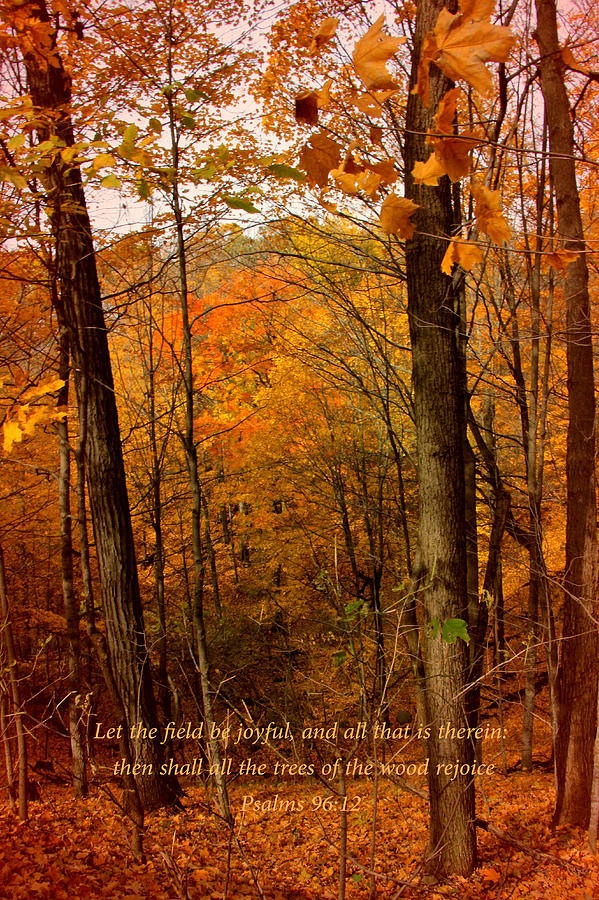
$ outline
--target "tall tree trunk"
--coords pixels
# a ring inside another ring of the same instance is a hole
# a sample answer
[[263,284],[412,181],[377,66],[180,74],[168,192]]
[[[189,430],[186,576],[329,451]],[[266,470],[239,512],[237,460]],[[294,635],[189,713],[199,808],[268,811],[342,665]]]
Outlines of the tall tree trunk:
[[[432,109],[427,111],[417,96],[411,93],[408,100],[405,143],[406,195],[419,204],[416,236],[405,244],[409,323],[412,348],[414,406],[417,438],[419,501],[419,540],[414,576],[423,610],[422,653],[425,681],[424,706],[430,736],[428,740],[430,815],[430,854],[428,867],[439,876],[455,873],[468,876],[476,865],[474,781],[471,776],[446,776],[445,764],[472,765],[474,758],[472,742],[439,734],[440,726],[449,722],[455,730],[467,725],[467,679],[469,668],[468,646],[460,639],[451,645],[433,634],[432,623],[441,624],[449,618],[468,618],[465,484],[464,479],[465,401],[459,341],[460,318],[459,289],[441,270],[441,261],[456,223],[449,180],[444,177],[437,188],[415,185],[410,173],[416,161],[428,158],[425,138],[437,101],[453,85],[431,66]],[[415,85],[424,34],[433,28],[443,0],[418,0],[411,85]]]
[[13,813],[16,809],[15,793],[14,782],[14,772],[10,737],[8,729],[9,725],[7,717],[7,694],[4,688],[0,692],[0,728],[4,750],[6,775],[6,780],[9,797],[9,807]]
[[[130,727],[138,721],[151,728],[158,725],[145,635],[114,388],[91,230],[79,167],[56,153],[40,177],[48,196],[51,225],[56,247],[56,267],[79,400],[85,382],[87,419],[86,468],[92,520],[95,535],[110,664]],[[27,20],[14,21],[16,30],[38,27],[46,31],[46,42],[42,53],[38,40],[25,35],[21,47],[30,92],[36,113],[35,126],[40,143],[58,137],[68,148],[75,142],[69,111],[71,104],[71,80],[56,46],[56,27],[43,0],[30,0]],[[139,741],[135,749],[135,761],[147,764],[137,786],[146,808],[172,803],[179,790],[175,780],[159,776],[162,754],[159,742]]]
[[[3,622],[2,637],[6,652],[9,675],[10,692],[17,739],[19,773],[18,788],[18,810],[20,819],[25,821],[28,817],[28,769],[27,748],[23,718],[23,711],[21,705],[17,667],[17,660],[15,651],[12,624],[10,617],[3,549],[0,542],[0,612]],[[9,766],[7,755],[7,774]]]
[[154,358],[154,314],[152,306],[152,294],[153,284],[150,278],[150,287],[147,303],[148,329],[147,334],[147,391],[149,407],[149,420],[148,424],[151,460],[151,519],[155,537],[154,558],[154,579],[159,627],[158,650],[159,654],[157,674],[157,699],[165,722],[171,721],[171,697],[168,680],[168,641],[166,617],[165,588],[165,576],[164,572],[165,556],[162,523],[162,463],[163,453],[159,453],[156,425],[156,391],[155,378],[157,367]]
[[[59,376],[65,382],[58,394],[58,406],[63,408],[64,416],[58,423],[60,467],[59,474],[59,501],[61,536],[61,561],[63,592],[63,601],[67,632],[68,658],[68,709],[73,787],[75,799],[87,796],[87,773],[85,751],[80,714],[82,690],[81,681],[81,658],[79,632],[79,617],[73,582],[73,557],[70,491],[70,455],[68,427],[69,354],[67,333],[61,326]],[[55,309],[59,301],[55,298]]]
[[[219,617],[221,612],[216,565],[209,524],[207,502],[200,479],[194,428],[194,377],[188,295],[187,262],[184,233],[183,212],[179,194],[179,148],[176,119],[172,96],[167,95],[173,172],[173,185],[171,198],[175,220],[180,302],[183,332],[183,351],[184,357],[182,366],[185,409],[185,420],[183,443],[192,500],[192,547],[194,566],[193,616],[206,734],[206,745],[219,813],[227,823],[232,823],[233,819],[230,807],[219,740],[216,734],[209,666],[209,657],[204,615],[204,581],[205,567],[201,531],[202,508],[205,515],[205,534],[211,574],[215,607]],[[169,76],[173,73],[171,30],[172,22],[169,20]]]
[[537,28],[535,35],[540,51],[539,67],[549,136],[550,168],[556,201],[559,236],[565,249],[576,252],[576,260],[568,267],[564,285],[567,313],[567,377],[569,420],[567,440],[567,508],[563,638],[558,676],[558,719],[555,737],[555,756],[557,791],[554,822],[589,826],[599,666],[599,644],[597,628],[597,537],[595,467],[595,407],[592,338],[586,255],[574,156],[575,148],[570,106],[564,79],[564,70],[558,36],[555,0],[536,0]]

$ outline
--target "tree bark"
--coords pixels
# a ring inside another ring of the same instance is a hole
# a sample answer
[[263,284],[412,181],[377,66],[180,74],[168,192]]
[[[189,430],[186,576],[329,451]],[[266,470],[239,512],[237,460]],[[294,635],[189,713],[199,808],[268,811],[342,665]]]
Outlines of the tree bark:
[[[212,779],[215,786],[218,812],[229,825],[234,821],[230,806],[219,739],[216,735],[209,661],[208,645],[204,615],[204,589],[205,562],[201,533],[201,520],[203,508],[205,517],[205,536],[211,574],[215,609],[220,619],[221,611],[215,555],[211,538],[207,502],[200,478],[194,426],[194,376],[188,296],[187,264],[183,220],[183,212],[179,194],[179,148],[175,114],[172,97],[168,95],[169,126],[174,177],[171,197],[175,221],[180,303],[183,333],[183,361],[181,366],[185,404],[185,419],[183,443],[192,501],[191,517],[192,523],[192,548],[194,565],[193,617],[205,726],[207,735],[206,745]],[[168,69],[170,78],[173,72],[171,29],[172,24],[169,19]]]
[[539,68],[549,136],[550,170],[555,194],[559,236],[564,248],[577,254],[575,261],[568,267],[564,283],[567,318],[566,351],[569,422],[568,426],[566,471],[567,481],[566,561],[564,583],[564,614],[561,655],[558,674],[558,718],[555,736],[555,756],[557,791],[554,823],[589,826],[597,700],[597,684],[599,668],[599,643],[597,629],[597,537],[595,467],[595,408],[592,337],[587,263],[574,156],[574,133],[558,36],[555,0],[536,0],[537,26],[535,36],[540,52]]
[[[19,818],[23,821],[28,818],[28,770],[27,747],[23,722],[23,712],[21,705],[17,667],[17,660],[14,645],[13,633],[9,607],[3,550],[0,542],[0,612],[3,621],[2,636],[5,648],[9,674],[10,689],[17,741],[19,773],[18,784],[18,808]],[[7,775],[9,768],[9,761],[7,756]]]
[[[405,244],[409,323],[412,349],[412,375],[418,458],[419,512],[418,554],[414,572],[417,600],[423,606],[422,653],[425,681],[424,700],[428,738],[430,814],[430,844],[428,868],[440,877],[453,873],[469,876],[476,864],[474,779],[470,776],[447,777],[444,773],[445,764],[473,765],[473,743],[450,736],[439,736],[440,726],[449,724],[455,729],[467,726],[467,677],[469,669],[468,647],[461,638],[449,644],[432,628],[451,618],[468,619],[466,512],[464,469],[465,425],[465,399],[460,350],[460,290],[441,271],[441,261],[456,224],[449,179],[444,177],[437,188],[415,185],[410,173],[416,161],[429,157],[425,139],[438,100],[453,85],[433,66],[431,70],[432,107],[428,111],[412,92],[408,98],[405,145],[406,195],[421,206],[416,215],[417,233]],[[418,0],[416,18],[411,87],[415,85],[424,34],[433,28],[443,0]]]
[[[47,194],[51,225],[56,245],[56,265],[79,402],[85,384],[84,404],[87,412],[86,473],[97,552],[110,664],[130,727],[138,721],[151,728],[158,725],[145,635],[114,388],[91,229],[79,168],[73,161],[67,165],[58,151],[40,176]],[[26,29],[36,22],[46,33],[47,43],[43,52],[38,48],[39,40],[23,40],[21,48],[31,96],[36,111],[35,128],[40,142],[57,138],[68,148],[75,143],[70,115],[71,82],[56,45],[56,30],[44,0],[33,0],[28,5],[29,18],[22,27]],[[148,763],[137,785],[144,807],[155,807],[172,803],[179,791],[175,780],[159,776],[162,754],[158,742],[140,741],[135,748],[135,762]]]
[[[67,632],[68,662],[68,710],[73,788],[74,797],[78,799],[87,795],[87,773],[84,743],[80,718],[81,705],[76,702],[82,696],[81,675],[81,658],[79,632],[79,617],[73,582],[73,557],[70,490],[70,455],[67,414],[69,382],[69,355],[67,334],[61,327],[59,374],[64,383],[58,394],[58,406],[64,409],[64,418],[57,423],[60,465],[59,476],[59,500],[61,539],[61,563],[63,590],[63,601]],[[55,297],[55,307],[59,303]]]

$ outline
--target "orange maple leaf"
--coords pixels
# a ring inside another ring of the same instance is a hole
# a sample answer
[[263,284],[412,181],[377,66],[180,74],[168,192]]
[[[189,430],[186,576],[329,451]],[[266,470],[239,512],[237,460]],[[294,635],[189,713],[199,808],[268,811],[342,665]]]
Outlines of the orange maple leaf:
[[471,166],[471,154],[473,149],[481,143],[480,139],[470,131],[460,135],[441,139],[430,137],[428,143],[434,147],[434,153],[445,174],[453,181],[457,181],[462,177],[469,174]]
[[433,186],[438,186],[439,178],[446,174],[446,170],[434,152],[432,152],[426,162],[421,161],[417,161],[414,166],[411,173],[415,183]]
[[479,183],[473,183],[471,187],[472,194],[476,202],[475,215],[479,230],[487,235],[494,241],[499,244],[509,240],[511,232],[502,212],[500,194],[498,190],[494,191]]
[[320,90],[305,91],[297,95],[295,99],[295,108],[294,112],[296,120],[311,125],[318,124],[318,110],[327,106],[330,101],[330,90],[332,83],[332,79],[328,79]]
[[374,163],[369,163],[367,166],[370,170],[380,175],[383,183],[390,185],[394,184],[399,179],[399,174],[396,169],[394,160],[391,157]]
[[549,264],[549,266],[561,274],[565,273],[570,265],[575,262],[578,256],[578,252],[561,249],[556,251],[546,254],[546,258]]
[[392,96],[396,91],[396,87],[395,89],[384,91],[375,91],[371,93],[363,93],[353,100],[356,107],[359,111],[373,118],[377,118],[382,116],[384,111],[382,104]]
[[494,0],[463,0],[459,13],[453,14],[444,7],[440,12],[433,32],[428,32],[424,40],[417,84],[413,91],[420,95],[425,105],[429,105],[429,68],[432,61],[452,80],[464,80],[482,94],[488,94],[492,88],[491,74],[485,65],[487,61],[506,61],[515,39],[508,27],[492,25],[490,15],[494,7]]
[[334,39],[339,22],[338,18],[334,17],[327,17],[321,24],[314,36],[311,43],[309,50],[311,54],[315,53],[328,43]]
[[328,138],[324,132],[318,132],[310,138],[309,143],[302,148],[299,159],[300,166],[306,171],[309,181],[322,187],[326,185],[330,171],[338,167],[341,157],[341,147],[335,142]]
[[460,87],[455,87],[447,92],[440,100],[434,120],[434,131],[443,134],[453,134],[454,121],[458,98],[462,92]]
[[379,219],[382,230],[388,235],[395,234],[402,240],[412,238],[415,226],[412,222],[410,217],[420,206],[409,199],[399,197],[394,193],[390,193],[386,198],[382,205]]
[[475,264],[481,262],[483,257],[482,250],[476,243],[455,238],[453,238],[450,242],[442,260],[441,269],[445,274],[450,275],[454,264],[458,264],[466,271],[470,271]]
[[387,61],[396,53],[398,48],[406,39],[402,37],[392,37],[383,33],[385,18],[383,13],[368,31],[357,43],[354,49],[353,60],[355,70],[368,90],[394,90],[399,87],[390,75],[386,67]]

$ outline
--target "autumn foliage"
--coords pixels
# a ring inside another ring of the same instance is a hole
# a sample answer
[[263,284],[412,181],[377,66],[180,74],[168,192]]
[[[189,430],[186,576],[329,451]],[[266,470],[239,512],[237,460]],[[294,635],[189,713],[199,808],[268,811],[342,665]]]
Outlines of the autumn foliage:
[[331,1],[282,4],[159,0],[139,3],[9,0],[0,4],[3,86],[0,107],[0,671],[0,723],[5,757],[1,897],[297,897],[596,897],[599,764],[596,742],[596,517],[594,513],[593,340],[597,221],[592,162],[597,146],[596,12],[592,4],[563,10],[558,42],[555,3],[497,5],[491,0],[386,4],[376,10]]

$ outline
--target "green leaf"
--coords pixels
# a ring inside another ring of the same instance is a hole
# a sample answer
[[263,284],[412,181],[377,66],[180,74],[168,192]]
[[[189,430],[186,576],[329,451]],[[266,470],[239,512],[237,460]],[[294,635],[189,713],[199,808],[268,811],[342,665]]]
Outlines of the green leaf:
[[149,128],[158,134],[162,133],[162,123],[156,118],[150,118],[149,123]]
[[187,128],[194,128],[196,124],[196,120],[190,113],[185,113],[180,116],[180,120],[182,125]]
[[103,178],[101,182],[102,187],[114,189],[118,189],[121,187],[121,183],[117,176],[113,172]]
[[348,603],[345,607],[345,612],[348,617],[352,617],[355,613],[361,610],[363,605],[363,600],[353,600]]
[[429,622],[429,626],[430,634],[434,641],[438,636],[440,627],[440,623],[439,619],[435,617]]
[[223,196],[223,199],[229,208],[242,210],[252,214],[260,212],[259,211],[250,200],[239,197]]
[[357,885],[358,884],[360,884],[363,879],[363,874],[358,872],[355,872],[351,877],[352,882]]
[[204,179],[209,180],[213,177],[217,170],[216,165],[212,162],[208,162],[203,166],[197,169],[192,170],[191,174],[194,179]]
[[150,186],[147,181],[141,179],[136,182],[136,187],[137,193],[140,199],[145,200],[149,198],[151,194],[151,190]]
[[463,619],[455,618],[450,618],[443,623],[442,634],[442,639],[446,642],[451,644],[455,643],[458,637],[465,641],[469,645],[470,639],[467,628],[467,624]]
[[272,164],[267,167],[268,173],[273,175],[276,177],[284,179],[292,179],[300,183],[305,181],[306,177],[305,173],[293,167],[283,164]]
[[126,127],[123,133],[123,143],[128,144],[133,144],[138,136],[138,129],[136,125],[131,124]]
[[347,654],[345,650],[338,650],[333,653],[332,657],[335,668],[340,668],[344,664],[347,659]]
[[206,100],[210,99],[208,94],[200,90],[192,89],[187,88],[184,92],[186,98],[190,103],[194,103],[201,99]]

